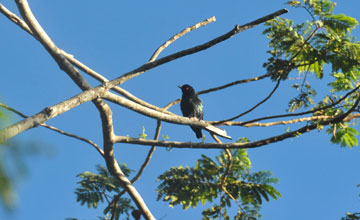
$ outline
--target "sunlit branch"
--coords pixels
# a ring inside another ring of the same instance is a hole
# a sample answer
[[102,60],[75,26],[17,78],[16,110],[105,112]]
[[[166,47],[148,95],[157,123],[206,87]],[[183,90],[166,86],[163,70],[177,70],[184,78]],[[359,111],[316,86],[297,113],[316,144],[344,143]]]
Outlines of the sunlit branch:
[[117,96],[109,92],[106,92],[102,97],[110,101],[125,107],[131,110],[152,118],[157,119],[168,122],[178,124],[191,125],[201,127],[206,130],[224,138],[231,139],[231,138],[227,133],[226,131],[210,124],[209,124],[205,121],[194,118],[183,117],[175,115],[170,115],[159,112],[145,107],[126,99],[122,97]]
[[278,121],[265,123],[251,123],[243,124],[243,122],[240,122],[234,121],[225,122],[221,125],[230,126],[235,126],[254,127],[267,127],[277,125],[283,125],[292,124],[300,122],[305,122],[319,120],[326,120],[336,117],[334,116],[320,115],[318,116],[314,116],[301,118],[289,120],[282,121]]
[[317,123],[313,123],[309,125],[306,125],[296,130],[284,133],[279,135],[256,141],[245,143],[203,143],[199,142],[195,143],[189,142],[165,141],[158,141],[150,140],[135,138],[131,138],[120,136],[115,136],[115,141],[118,143],[124,143],[140,145],[155,145],[159,147],[183,148],[198,149],[241,149],[256,148],[260,147],[284,140],[289,138],[296,137],[300,135],[311,131],[322,125],[328,125],[334,123],[338,123],[347,119],[350,114],[359,104],[360,98],[357,98],[352,108],[347,111],[347,112],[337,115],[333,118],[329,120],[324,120]]
[[12,21],[24,30],[30,34],[33,35],[33,33],[25,22],[15,14],[13,13],[4,6],[1,3],[0,5],[0,12],[4,15],[10,20]]

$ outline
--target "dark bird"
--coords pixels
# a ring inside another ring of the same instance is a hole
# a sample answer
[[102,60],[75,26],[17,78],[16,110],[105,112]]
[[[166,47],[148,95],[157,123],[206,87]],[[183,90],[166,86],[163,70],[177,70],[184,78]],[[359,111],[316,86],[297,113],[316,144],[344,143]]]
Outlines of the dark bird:
[[[182,91],[182,97],[180,105],[183,116],[186,117],[192,118],[193,117],[197,118],[200,120],[204,119],[203,118],[203,107],[202,102],[195,93],[195,90],[190,85],[186,84],[182,86],[178,86]],[[201,129],[200,127],[192,126],[191,127],[192,129],[195,133],[197,138],[202,138],[202,134]]]

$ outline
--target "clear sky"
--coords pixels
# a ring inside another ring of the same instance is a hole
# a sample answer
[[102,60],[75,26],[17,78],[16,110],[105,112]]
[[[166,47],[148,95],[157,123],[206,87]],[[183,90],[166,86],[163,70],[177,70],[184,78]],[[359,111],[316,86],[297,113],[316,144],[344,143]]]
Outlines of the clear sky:
[[[37,19],[57,45],[106,77],[112,79],[145,63],[157,47],[180,30],[212,16],[216,16],[217,21],[193,32],[178,40],[163,52],[162,56],[203,43],[228,31],[236,24],[243,24],[288,6],[284,5],[285,0],[259,1],[114,1],[56,0],[50,1],[30,0],[29,3]],[[360,183],[359,169],[359,147],[350,149],[330,144],[330,137],[324,131],[314,132],[249,151],[254,171],[270,169],[281,182],[274,186],[281,192],[282,198],[265,203],[262,208],[263,219],[274,219],[278,220],[331,219],[339,220],[347,212],[360,211],[360,189],[355,186]],[[16,137],[26,148],[29,142],[38,142],[51,153],[27,158],[29,174],[18,185],[17,210],[9,215],[0,208],[0,219],[26,220],[33,219],[48,219],[57,220],[73,217],[81,219],[94,219],[102,214],[102,210],[89,209],[77,203],[74,191],[79,180],[76,175],[85,171],[95,171],[95,164],[105,164],[96,151],[89,145],[42,128],[35,128]],[[262,64],[267,60],[268,41],[262,33],[264,26],[258,25],[215,47],[161,66],[125,83],[123,87],[135,95],[155,105],[163,106],[182,95],[177,86],[187,83],[200,90],[221,85],[236,80],[259,76],[265,74]],[[5,17],[0,16],[1,38],[0,46],[1,74],[0,98],[2,102],[28,115],[32,115],[79,93],[79,89],[60,69],[39,43]],[[212,156],[218,155],[218,150],[167,150],[158,148],[140,180],[134,184],[157,219],[200,219],[203,207],[185,211],[181,207],[169,208],[165,202],[156,202],[156,177],[172,166],[193,165],[202,153]],[[265,97],[275,85],[269,79],[201,96],[204,104],[204,120],[216,120],[230,117],[248,109]],[[99,115],[92,103],[87,103],[47,122],[61,129],[89,138],[100,145],[102,139]],[[138,137],[143,125],[149,137],[153,137],[156,121],[111,104],[113,108],[116,133]],[[241,120],[272,114],[286,113],[287,101],[298,94],[290,88],[290,82],[282,84],[275,96],[266,104]],[[120,144],[115,146],[118,161],[126,163],[133,169],[138,170],[150,147]],[[246,136],[252,140],[257,140],[284,132],[287,127],[281,126],[267,129],[241,128],[226,128],[229,134],[235,138]],[[190,127],[164,123],[161,135],[169,135],[170,140],[197,141]],[[335,13],[344,13],[359,20],[360,0],[339,0]],[[303,9],[292,9],[284,17],[297,20],[311,19]],[[315,82],[320,86],[318,100],[330,88],[326,85],[330,71],[324,80]],[[0,1],[4,5],[18,14],[13,1]],[[175,113],[181,114],[177,105],[169,109]],[[87,77],[93,87],[99,83]],[[352,33],[359,38],[360,30]]]

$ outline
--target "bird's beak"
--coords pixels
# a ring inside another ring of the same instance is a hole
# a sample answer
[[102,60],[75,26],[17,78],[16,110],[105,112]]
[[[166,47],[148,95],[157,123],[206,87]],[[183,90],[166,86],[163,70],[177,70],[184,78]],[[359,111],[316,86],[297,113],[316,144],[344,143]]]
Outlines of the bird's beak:
[[183,87],[179,85],[178,88],[182,89],[181,88]]

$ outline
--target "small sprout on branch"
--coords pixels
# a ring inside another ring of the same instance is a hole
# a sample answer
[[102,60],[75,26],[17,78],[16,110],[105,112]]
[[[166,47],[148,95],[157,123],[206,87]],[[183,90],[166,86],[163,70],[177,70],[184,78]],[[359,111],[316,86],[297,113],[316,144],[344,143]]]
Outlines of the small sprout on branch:
[[237,143],[247,143],[251,142],[250,139],[249,139],[246,137],[240,137],[242,138],[238,138]]
[[139,134],[139,138],[146,139],[148,135],[145,133],[145,128],[146,127],[142,126],[142,133]]
[[169,140],[170,139],[168,135],[162,135],[162,140],[165,141]]

